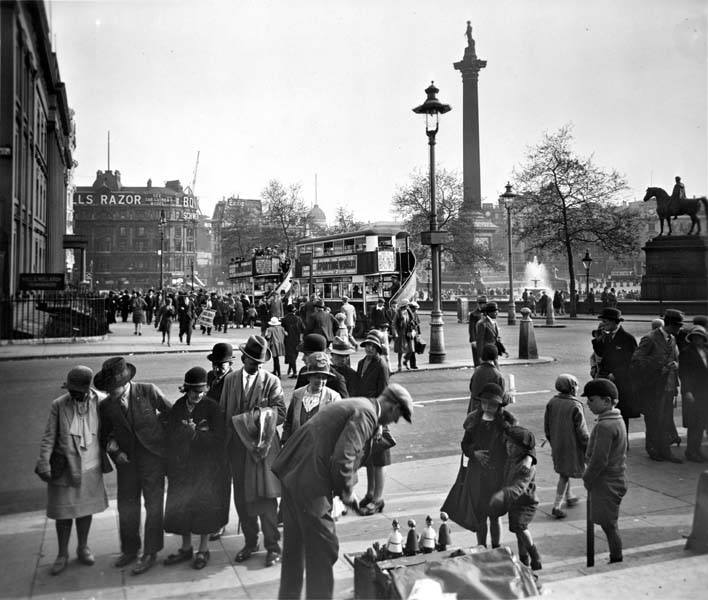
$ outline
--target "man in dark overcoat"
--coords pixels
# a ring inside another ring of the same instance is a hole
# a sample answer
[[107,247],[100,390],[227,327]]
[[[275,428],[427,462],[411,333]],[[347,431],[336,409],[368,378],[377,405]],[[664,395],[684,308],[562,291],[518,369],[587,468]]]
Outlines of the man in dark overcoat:
[[261,368],[271,357],[267,342],[262,336],[251,335],[246,343],[239,345],[243,367],[226,374],[220,400],[227,426],[226,449],[232,473],[234,501],[245,540],[245,544],[235,557],[235,562],[242,562],[250,558],[258,549],[259,518],[267,553],[265,566],[272,566],[281,560],[280,534],[277,528],[277,499],[280,495],[280,483],[269,469],[281,446],[277,432],[265,456],[255,460],[252,448],[248,448],[236,432],[232,417],[251,411],[255,407],[271,407],[276,409],[278,426],[284,422],[286,414],[283,392],[279,378]]
[[496,302],[490,302],[483,307],[483,315],[476,324],[476,339],[478,352],[481,352],[485,345],[491,344],[496,346],[499,354],[504,354],[508,356],[506,349],[502,342],[497,322],[498,308]]
[[474,366],[478,366],[481,362],[480,358],[481,348],[477,349],[476,332],[476,325],[483,316],[483,309],[487,302],[487,297],[483,295],[477,297],[477,305],[468,315],[468,329],[469,341],[472,353]]
[[328,345],[334,340],[334,332],[338,326],[338,324],[332,315],[325,310],[325,302],[321,299],[317,299],[314,304],[315,310],[307,319],[305,330],[305,334],[315,333],[324,336]]
[[345,504],[356,506],[355,486],[357,482],[357,471],[370,446],[378,427],[396,423],[401,416],[411,423],[413,403],[409,392],[399,385],[391,384],[375,399],[356,398],[340,400],[324,407],[310,420],[293,434],[273,465],[273,472],[281,479],[283,490],[284,536],[285,540],[279,598],[300,598],[303,581],[303,569],[307,569],[306,598],[331,598],[333,594],[333,566],[338,557],[339,547],[332,511],[332,497],[338,494]]
[[644,415],[646,431],[645,446],[648,456],[654,460],[680,463],[684,461],[671,453],[670,446],[677,437],[676,430],[673,419],[673,401],[678,389],[678,354],[676,336],[683,322],[683,315],[679,310],[667,309],[664,316],[664,326],[654,329],[642,338],[632,358],[631,367],[632,380],[641,411]]
[[592,340],[593,351],[601,359],[596,377],[608,379],[614,382],[619,394],[619,401],[617,407],[621,412],[627,431],[630,418],[638,418],[640,414],[635,403],[633,387],[629,369],[632,357],[638,345],[634,336],[625,331],[620,324],[623,320],[620,310],[615,308],[604,308],[598,318],[601,322],[600,328],[601,334]]
[[196,319],[196,306],[191,296],[181,293],[177,305],[177,316],[179,324],[179,339],[181,343],[183,340],[183,336],[186,337],[186,344],[191,346],[191,339],[194,323]]
[[137,368],[120,357],[107,359],[93,379],[95,387],[109,394],[99,405],[100,427],[100,442],[117,467],[117,495],[121,554],[114,566],[121,568],[136,560],[141,544],[140,533],[141,495],[144,500],[146,512],[144,535],[143,554],[133,569],[133,574],[140,574],[150,569],[156,562],[156,555],[163,547],[163,522],[165,471],[165,439],[164,426],[171,407],[162,393],[154,384],[132,382]]

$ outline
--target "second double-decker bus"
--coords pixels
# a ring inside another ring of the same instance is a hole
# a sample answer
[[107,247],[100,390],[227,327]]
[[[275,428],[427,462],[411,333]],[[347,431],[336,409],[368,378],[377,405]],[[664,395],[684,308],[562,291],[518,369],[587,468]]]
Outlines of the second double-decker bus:
[[281,256],[273,254],[260,254],[256,253],[250,259],[240,260],[232,259],[228,266],[228,276],[234,293],[247,295],[256,301],[262,297],[268,298],[271,294],[280,293],[281,289],[287,292],[290,288],[293,271],[290,260]]
[[347,296],[360,315],[366,315],[371,305],[375,304],[379,297],[383,297],[389,306],[391,301],[403,296],[409,299],[415,296],[415,257],[409,247],[409,234],[394,224],[379,223],[360,230],[312,238],[304,238],[296,243],[295,278],[299,282],[300,294],[318,294],[334,311],[340,306],[342,296]]

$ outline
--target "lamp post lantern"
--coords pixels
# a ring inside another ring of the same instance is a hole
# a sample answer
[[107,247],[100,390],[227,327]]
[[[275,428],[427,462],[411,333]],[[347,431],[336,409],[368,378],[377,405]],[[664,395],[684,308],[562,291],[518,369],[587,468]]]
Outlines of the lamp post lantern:
[[158,225],[160,236],[160,257],[159,261],[160,271],[160,280],[159,287],[160,291],[163,291],[163,265],[164,243],[164,232],[167,222],[164,209],[161,209],[160,214],[160,219]]
[[589,281],[590,267],[593,259],[591,257],[587,248],[585,255],[581,261],[585,269],[586,275],[586,296],[589,295]]
[[501,204],[506,208],[507,214],[508,269],[509,287],[508,322],[509,325],[515,325],[515,304],[513,290],[513,266],[512,243],[512,235],[511,212],[513,202],[517,195],[513,193],[511,184],[507,183],[505,192],[500,197]]
[[426,133],[429,145],[430,181],[430,231],[422,233],[421,238],[422,243],[431,246],[432,277],[432,307],[430,328],[429,363],[442,363],[445,359],[445,351],[441,299],[441,245],[447,240],[447,232],[439,231],[438,226],[436,200],[435,156],[435,139],[439,125],[439,115],[451,111],[450,105],[441,103],[437,98],[438,89],[432,81],[430,86],[425,90],[427,97],[423,104],[412,109],[417,114],[425,114],[426,120]]

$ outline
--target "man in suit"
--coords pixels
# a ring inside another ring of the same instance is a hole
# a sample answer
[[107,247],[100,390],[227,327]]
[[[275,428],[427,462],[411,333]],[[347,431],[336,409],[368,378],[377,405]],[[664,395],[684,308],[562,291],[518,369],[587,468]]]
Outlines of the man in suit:
[[153,384],[132,382],[137,368],[120,357],[107,359],[93,379],[95,387],[109,394],[99,405],[100,423],[100,442],[117,467],[117,493],[121,554],[114,566],[121,568],[136,560],[141,543],[140,533],[141,495],[144,501],[146,511],[143,553],[132,572],[137,575],[148,571],[156,561],[156,555],[163,547],[163,521],[165,470],[165,437],[163,425],[171,408],[161,391]]
[[476,336],[477,348],[480,352],[485,345],[491,344],[496,346],[499,354],[503,354],[508,357],[508,354],[501,340],[498,326],[496,320],[498,312],[498,306],[494,301],[486,304],[482,310],[483,314],[476,324]]
[[478,366],[481,362],[480,354],[482,349],[477,347],[476,334],[476,325],[483,316],[483,311],[484,307],[487,303],[487,296],[482,295],[477,298],[477,305],[475,309],[469,312],[468,317],[468,328],[469,340],[473,357],[473,362],[474,366]]
[[615,308],[605,308],[598,317],[601,321],[600,329],[601,334],[592,340],[593,351],[601,359],[596,377],[608,379],[615,383],[618,390],[619,400],[617,407],[621,411],[627,432],[629,419],[639,417],[639,413],[634,404],[634,394],[629,369],[632,357],[637,347],[636,338],[624,330],[620,324],[623,320],[620,310]]
[[196,309],[193,299],[188,295],[180,293],[177,306],[177,314],[179,325],[179,339],[181,343],[183,340],[183,336],[186,336],[186,344],[191,346],[191,338],[194,324],[196,317]]
[[271,407],[277,410],[277,426],[285,421],[286,412],[283,392],[279,378],[261,368],[270,359],[271,355],[267,342],[262,336],[251,335],[246,343],[239,345],[243,367],[226,375],[220,399],[220,405],[225,415],[227,429],[226,448],[233,480],[234,501],[244,535],[246,545],[236,554],[235,561],[240,563],[250,558],[258,549],[259,517],[264,539],[264,545],[267,551],[266,566],[272,566],[281,560],[280,534],[277,528],[277,499],[280,495],[280,483],[270,470],[272,463],[280,448],[280,442],[277,432],[264,457],[255,457],[236,432],[232,417],[247,413],[255,407]]
[[332,495],[339,495],[345,504],[356,506],[355,486],[357,482],[357,472],[379,426],[385,426],[398,421],[402,415],[410,424],[412,419],[413,401],[407,390],[400,385],[391,384],[375,399],[356,398],[341,400],[324,407],[309,421],[294,433],[273,465],[273,470],[281,480],[283,489],[284,535],[285,539],[279,598],[300,598],[303,581],[303,567],[307,569],[306,594],[307,598],[331,598],[333,593],[333,566],[338,557],[339,546],[332,514]]
[[648,455],[652,460],[679,463],[684,461],[671,453],[670,446],[678,437],[673,419],[673,400],[677,393],[678,385],[678,351],[675,337],[683,322],[683,315],[679,310],[667,309],[664,316],[664,326],[653,330],[642,338],[631,360],[632,377],[635,393],[642,404],[640,409],[644,415],[646,431],[645,446]]
[[385,307],[385,299],[381,297],[377,299],[377,304],[369,311],[369,329],[376,329],[386,331],[391,329],[391,317]]
[[314,333],[322,335],[326,340],[328,346],[334,338],[334,332],[338,327],[338,323],[331,314],[325,310],[325,302],[321,299],[317,299],[314,304],[315,310],[307,319],[305,330],[306,334]]

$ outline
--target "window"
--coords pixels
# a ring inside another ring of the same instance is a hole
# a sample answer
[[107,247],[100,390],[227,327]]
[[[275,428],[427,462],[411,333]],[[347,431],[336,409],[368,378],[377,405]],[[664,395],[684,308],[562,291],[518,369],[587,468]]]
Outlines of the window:
[[127,236],[127,227],[125,226],[120,226],[119,229],[119,234],[122,238],[123,237]]
[[137,235],[140,236],[144,236],[145,234],[145,227],[143,226],[139,226],[138,229]]
[[118,250],[121,251],[126,251],[127,249],[127,240],[125,239],[119,239],[118,244]]
[[181,252],[182,250],[182,240],[181,238],[177,238],[173,240],[174,242],[174,251],[177,252]]
[[[106,236],[99,241],[98,247],[98,251],[101,252],[109,252],[111,251],[112,241],[110,237]],[[101,269],[104,270],[106,269]]]

